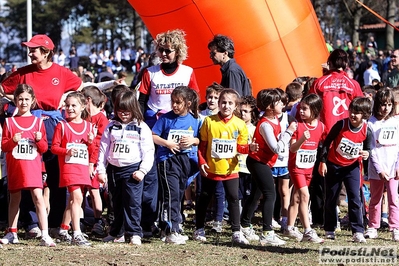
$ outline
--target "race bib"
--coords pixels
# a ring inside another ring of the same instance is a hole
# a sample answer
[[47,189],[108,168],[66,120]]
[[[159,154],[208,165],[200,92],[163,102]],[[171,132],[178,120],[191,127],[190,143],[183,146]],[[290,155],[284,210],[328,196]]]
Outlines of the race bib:
[[235,157],[237,148],[237,144],[235,139],[213,139],[212,141],[211,156],[213,158],[223,159],[227,159]]
[[65,158],[65,163],[74,164],[79,164],[88,166],[89,164],[89,159],[87,145],[82,143],[67,143],[66,147],[67,149],[68,150],[73,148],[78,150],[78,151],[75,155],[71,156],[68,156],[68,154]]
[[306,150],[300,149],[297,151],[296,158],[296,166],[299,168],[304,169],[308,169],[313,167],[315,163],[317,154],[317,149],[315,150]]
[[336,150],[338,154],[347,159],[355,159],[359,157],[360,157],[360,152],[363,148],[363,143],[355,143],[350,140],[346,138],[342,138]]
[[12,156],[16,159],[29,160],[34,160],[37,156],[37,146],[34,140],[30,139],[21,139],[18,143],[18,145],[14,148],[12,152]]
[[[170,141],[174,141],[175,143],[179,143],[181,138],[186,136],[187,137],[193,137],[194,135],[194,131],[192,130],[185,130],[171,129],[169,132],[167,140]],[[191,147],[187,148],[183,150],[191,150]]]
[[398,144],[397,135],[398,135],[397,128],[395,127],[384,127],[382,128],[381,129],[378,138],[378,142],[382,145],[391,145]]

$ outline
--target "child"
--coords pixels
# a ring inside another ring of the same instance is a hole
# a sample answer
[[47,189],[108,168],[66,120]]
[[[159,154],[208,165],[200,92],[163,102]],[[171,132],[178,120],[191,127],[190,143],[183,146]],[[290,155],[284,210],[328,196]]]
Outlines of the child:
[[[284,232],[284,234],[298,239],[302,241],[308,241],[318,243],[324,243],[323,239],[318,237],[316,231],[311,229],[308,215],[309,199],[309,187],[312,176],[313,169],[316,159],[317,150],[320,141],[324,138],[325,130],[324,124],[317,119],[323,106],[321,98],[315,94],[309,94],[303,98],[298,106],[299,111],[297,116],[298,122],[298,129],[293,135],[290,142],[288,167],[294,187],[294,191],[291,200],[288,212],[288,217],[287,228]],[[298,213],[304,229],[304,236],[293,227]]]
[[8,189],[10,193],[9,212],[9,227],[8,232],[3,239],[0,240],[0,243],[5,244],[11,243],[15,244],[19,242],[17,235],[17,226],[19,214],[19,207],[21,199],[21,189],[29,189],[31,193],[33,201],[35,205],[41,231],[41,246],[55,247],[56,246],[52,239],[48,233],[48,227],[46,207],[43,197],[42,164],[40,155],[47,151],[48,147],[45,128],[42,120],[36,117],[31,114],[31,108],[35,107],[36,99],[33,89],[28,84],[19,84],[14,93],[14,101],[18,111],[15,117],[6,118],[2,136],[2,151],[6,153],[6,157],[8,178]]
[[133,91],[124,91],[116,95],[114,112],[116,116],[112,122],[106,128],[101,139],[97,169],[99,176],[99,180],[105,181],[108,176],[108,187],[112,195],[112,199],[114,215],[114,219],[109,231],[109,236],[103,239],[104,242],[112,241],[117,242],[124,242],[124,234],[131,236],[130,243],[134,245],[141,245],[142,229],[140,225],[141,220],[143,185],[143,179],[147,173],[151,170],[154,160],[154,146],[151,135],[151,131],[147,125],[143,121],[143,116],[140,110],[140,107]]
[[[84,246],[90,246],[91,244],[84,236],[80,229],[80,218],[84,187],[91,185],[89,169],[89,158],[88,149],[94,138],[92,131],[92,125],[88,122],[84,120],[88,115],[86,110],[87,102],[85,96],[79,92],[73,92],[68,94],[65,100],[66,121],[61,121],[56,127],[51,148],[52,153],[58,155],[58,160],[60,168],[60,187],[67,187],[69,194],[67,206],[64,212],[62,223],[60,227],[59,234],[64,240],[75,245]],[[68,233],[70,221],[72,222],[73,238],[69,237]]]
[[399,121],[393,117],[394,113],[393,105],[395,100],[393,92],[389,89],[384,88],[379,90],[376,94],[373,107],[373,115],[369,120],[368,125],[372,133],[371,151],[368,175],[369,177],[371,197],[369,207],[369,221],[366,236],[371,239],[378,236],[377,230],[380,226],[381,212],[381,200],[385,185],[387,190],[389,211],[389,228],[392,232],[392,239],[397,242],[399,239],[399,205],[398,198],[399,170],[399,140],[398,135],[399,125]]
[[152,130],[154,143],[158,145],[156,158],[158,169],[158,175],[160,182],[160,187],[161,203],[160,207],[161,221],[161,228],[166,234],[166,243],[177,244],[185,244],[186,238],[180,234],[181,230],[179,226],[182,222],[181,215],[181,206],[188,177],[198,171],[197,163],[190,158],[192,146],[198,146],[199,142],[198,135],[200,124],[198,117],[198,94],[193,90],[186,86],[179,86],[174,89],[171,95],[172,111],[161,116],[156,122]]
[[332,127],[323,144],[319,169],[319,174],[325,178],[325,221],[324,228],[326,235],[326,239],[335,240],[335,230],[338,222],[337,207],[337,202],[343,181],[347,191],[349,216],[354,242],[365,243],[362,207],[360,195],[361,180],[360,179],[360,169],[361,159],[366,160],[369,155],[371,136],[370,130],[368,130],[366,121],[371,113],[371,103],[369,99],[364,97],[355,97],[349,105],[349,117],[339,121]]
[[[252,141],[254,133],[256,127],[253,125],[257,122],[259,114],[256,104],[256,99],[252,96],[246,96],[242,98],[240,105],[241,117],[245,123],[247,127],[248,131],[248,144]],[[239,188],[240,210],[240,214],[242,209],[245,204],[245,202],[250,194],[251,190],[251,186],[252,180],[250,173],[246,165],[247,154],[239,154],[238,158],[239,162],[240,171],[239,172]]]
[[[281,100],[281,94],[275,89],[264,89],[259,92],[257,96],[257,105],[260,111],[264,112],[256,127],[253,141],[259,143],[259,151],[255,153],[249,153],[247,160],[247,166],[251,174],[254,181],[252,184],[251,193],[242,211],[241,220],[242,231],[247,239],[255,240],[259,239],[250,226],[253,215],[258,206],[258,201],[261,195],[263,195],[263,206],[261,206],[262,212],[263,232],[260,239],[260,244],[282,245],[286,243],[276,235],[272,228],[272,216],[276,195],[273,177],[271,169],[274,165],[280,153],[287,145],[293,133],[296,129],[296,122],[291,123],[285,132],[281,133],[280,123],[278,116],[282,113],[283,103]],[[280,134],[280,140],[277,139]]]
[[[214,223],[213,221],[212,231],[219,233],[222,232],[222,223],[225,206],[225,193],[222,182],[218,181],[216,186],[214,196],[214,204],[210,203],[213,205],[215,211],[213,214]],[[223,89],[223,87],[215,82],[209,86],[206,90],[206,99],[207,109],[200,111],[199,116],[202,121],[208,116],[217,114],[219,112],[218,103],[220,93]],[[200,193],[201,195],[201,190],[202,178],[199,174],[196,181],[196,195],[198,200]]]
[[240,215],[238,194],[239,184],[239,168],[237,152],[244,154],[248,153],[249,148],[253,151],[257,150],[257,144],[253,143],[248,146],[248,131],[244,121],[243,121],[233,114],[239,106],[240,95],[233,89],[225,89],[220,93],[219,102],[219,110],[218,114],[206,117],[200,131],[201,143],[199,149],[199,160],[200,170],[202,177],[202,190],[196,208],[196,229],[193,235],[193,239],[199,241],[206,241],[204,228],[206,209],[214,192],[218,181],[222,181],[225,191],[228,204],[229,214],[233,234],[232,239],[233,243],[246,244],[250,244],[240,230],[239,218],[240,220]]
[[[292,186],[290,181],[290,177],[288,169],[289,143],[286,143],[286,145],[278,155],[278,157],[273,167],[272,168],[272,172],[274,179],[276,187],[276,200],[274,208],[274,219],[272,220],[272,224],[273,228],[278,229],[280,226],[282,233],[287,226],[288,208],[290,203],[291,189]],[[279,114],[278,117],[280,124],[281,132],[285,132],[291,122],[295,119],[287,113],[289,112],[287,110]],[[289,94],[280,89],[276,89],[280,92],[282,101],[285,107],[289,99],[288,95]],[[288,85],[287,88],[292,88],[293,85],[300,84],[295,82]],[[279,220],[281,214],[281,226],[275,219]],[[298,98],[299,100],[302,98]]]
[[102,110],[106,100],[106,96],[95,86],[88,86],[83,88],[82,93],[86,97],[88,105],[86,109],[90,115],[88,121],[92,123],[96,133],[93,143],[89,149],[89,169],[91,180],[91,187],[88,188],[91,197],[94,216],[95,222],[92,229],[92,234],[100,237],[104,237],[105,230],[102,218],[102,213],[103,209],[102,200],[100,194],[100,183],[95,169],[98,157],[98,153],[100,144],[101,137],[104,131],[108,124],[108,120],[104,113],[100,110]]

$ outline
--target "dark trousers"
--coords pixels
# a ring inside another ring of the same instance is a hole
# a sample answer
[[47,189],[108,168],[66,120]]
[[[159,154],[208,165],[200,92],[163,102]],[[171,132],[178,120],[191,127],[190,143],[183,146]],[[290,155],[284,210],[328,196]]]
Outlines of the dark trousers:
[[142,214],[141,225],[144,231],[151,232],[151,226],[157,221],[158,217],[158,177],[156,164],[154,160],[154,165],[144,178],[142,204]]
[[107,166],[108,183],[109,189],[112,195],[112,201],[114,209],[114,221],[111,226],[109,234],[114,237],[118,237],[124,234],[131,236],[136,235],[142,237],[141,219],[142,207],[143,181],[138,181],[132,178],[131,176],[133,172],[139,169],[139,164],[122,167]]
[[250,195],[247,200],[242,211],[241,216],[241,224],[244,228],[250,226],[254,213],[258,206],[258,202],[262,194],[263,196],[262,209],[263,227],[263,231],[272,231],[272,219],[274,207],[276,196],[275,187],[271,169],[269,166],[250,157],[247,157],[247,167],[251,173],[253,181]]
[[60,226],[62,222],[64,212],[66,207],[67,197],[67,191],[65,187],[61,188],[59,186],[59,175],[60,173],[58,161],[58,156],[51,156],[51,159],[45,161],[45,165],[47,174],[47,178],[46,183],[50,190],[50,196],[49,200],[50,206],[50,212],[48,216],[48,224],[49,228],[56,228]]
[[323,217],[324,209],[324,180],[325,178],[321,176],[318,172],[318,168],[320,161],[321,160],[317,160],[313,169],[312,178],[312,179],[309,186],[310,202],[310,208],[312,216],[312,221],[314,225],[316,224],[323,225],[324,223],[324,215]]
[[[231,226],[233,232],[240,231],[240,215],[238,194],[239,182],[239,178],[231,179],[222,182],[228,203],[229,215]],[[205,177],[201,177],[202,184],[202,188],[200,196],[196,205],[196,229],[204,228],[207,207],[211,199],[215,192],[217,184],[222,181],[215,181]]]
[[160,223],[161,229],[165,231],[168,235],[171,232],[180,232],[179,224],[183,222],[181,215],[181,203],[183,199],[187,180],[190,175],[193,167],[187,154],[177,154],[170,158],[157,164],[158,170],[158,175],[160,187]]
[[327,174],[325,178],[325,192],[326,196],[325,203],[325,220],[324,227],[325,231],[334,231],[337,225],[338,217],[336,208],[337,199],[340,193],[342,182],[345,184],[348,198],[348,211],[351,228],[353,233],[359,232],[364,233],[363,218],[363,207],[360,195],[360,174],[359,163],[356,162],[349,166],[343,167],[327,162]]

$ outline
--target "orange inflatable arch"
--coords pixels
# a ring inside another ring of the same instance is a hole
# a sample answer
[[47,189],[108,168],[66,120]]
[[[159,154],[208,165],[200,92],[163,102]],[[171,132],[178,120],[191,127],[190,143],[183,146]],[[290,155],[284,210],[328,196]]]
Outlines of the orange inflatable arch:
[[136,0],[128,0],[140,16],[152,35],[155,36],[159,33],[173,29],[182,29],[187,33],[186,38],[189,48],[188,53],[189,57],[184,63],[194,68],[196,77],[201,90],[201,96],[205,97],[205,88],[214,81],[221,82],[221,74],[218,66],[213,65],[209,57],[208,43],[215,34],[222,34],[231,37],[235,44],[235,58],[244,70],[251,81],[254,97],[260,89],[278,87],[283,88],[297,76],[321,76],[322,72],[321,64],[327,61],[328,51],[317,18],[310,0],[235,0],[154,0],[150,1]]

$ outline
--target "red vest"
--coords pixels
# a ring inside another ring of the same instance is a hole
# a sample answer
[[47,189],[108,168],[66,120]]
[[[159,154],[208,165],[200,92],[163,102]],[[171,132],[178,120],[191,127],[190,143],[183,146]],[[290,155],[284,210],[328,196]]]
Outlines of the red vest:
[[266,164],[270,167],[273,167],[278,157],[278,154],[273,152],[269,147],[262,135],[260,134],[260,130],[259,130],[262,123],[267,123],[272,126],[274,135],[277,141],[277,136],[280,134],[281,130],[280,123],[278,119],[277,118],[278,123],[277,125],[273,123],[263,116],[258,123],[255,130],[254,134],[254,138],[256,138],[256,143],[258,143],[259,147],[259,148],[258,152],[254,153],[249,153],[249,156],[254,159],[258,161],[262,162]]
[[340,166],[348,166],[352,164],[362,156],[358,153],[363,149],[363,142],[367,136],[367,123],[363,121],[362,128],[358,132],[354,132],[350,129],[349,124],[349,118],[343,120],[344,125],[340,132],[333,142],[328,153],[328,161]]

